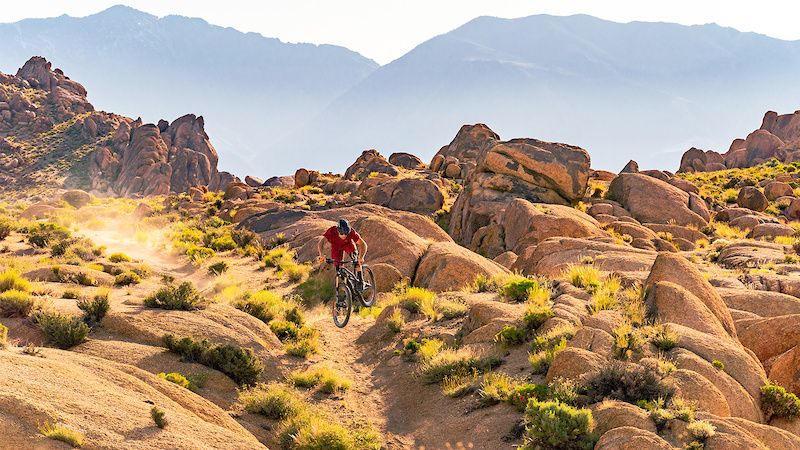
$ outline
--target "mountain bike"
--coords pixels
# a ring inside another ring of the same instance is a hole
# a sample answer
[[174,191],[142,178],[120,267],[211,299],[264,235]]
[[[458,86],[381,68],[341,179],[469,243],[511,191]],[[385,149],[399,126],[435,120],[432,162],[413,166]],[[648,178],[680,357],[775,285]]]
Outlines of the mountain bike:
[[[326,263],[339,263],[336,267],[337,273],[335,295],[332,306],[333,321],[337,327],[344,327],[348,323],[353,306],[353,298],[358,299],[359,303],[364,307],[370,307],[374,304],[376,292],[374,275],[369,266],[362,264],[363,289],[360,292],[357,288],[359,281],[355,272],[355,268],[357,264],[357,257],[350,261],[342,261],[326,258]],[[350,264],[354,267],[352,271],[347,269],[346,264]]]

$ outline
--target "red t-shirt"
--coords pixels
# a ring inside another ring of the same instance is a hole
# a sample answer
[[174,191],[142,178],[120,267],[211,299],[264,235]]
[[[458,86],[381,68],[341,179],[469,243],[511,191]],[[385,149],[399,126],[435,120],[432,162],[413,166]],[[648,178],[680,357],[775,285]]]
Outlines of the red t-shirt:
[[340,238],[336,226],[333,226],[326,231],[323,235],[331,245],[331,258],[334,259],[341,260],[344,252],[351,253],[357,250],[355,244],[361,240],[360,236],[352,227],[349,234],[343,239]]

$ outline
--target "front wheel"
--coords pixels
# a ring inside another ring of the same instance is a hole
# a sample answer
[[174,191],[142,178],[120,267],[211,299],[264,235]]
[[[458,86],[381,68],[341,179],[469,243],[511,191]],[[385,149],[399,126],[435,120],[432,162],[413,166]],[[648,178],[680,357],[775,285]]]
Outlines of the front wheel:
[[342,328],[348,323],[352,308],[352,296],[350,291],[345,283],[341,281],[337,283],[336,297],[332,303],[332,308],[333,320],[336,326]]
[[373,306],[375,299],[376,295],[375,282],[375,278],[371,268],[365,265],[362,266],[363,285],[363,289],[361,292],[361,302],[365,307],[369,307]]

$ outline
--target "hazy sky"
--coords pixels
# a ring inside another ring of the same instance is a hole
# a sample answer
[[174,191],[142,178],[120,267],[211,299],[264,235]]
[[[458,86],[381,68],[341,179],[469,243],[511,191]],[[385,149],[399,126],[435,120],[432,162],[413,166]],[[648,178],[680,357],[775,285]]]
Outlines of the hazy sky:
[[253,1],[241,0],[128,0],[82,0],[78,3],[60,0],[6,1],[0,11],[0,22],[14,22],[27,18],[55,17],[64,14],[79,18],[96,13],[116,4],[123,4],[160,17],[171,14],[202,18],[213,25],[229,26],[245,32],[257,32],[268,37],[276,37],[285,42],[327,43],[344,46],[384,65],[401,56],[426,40],[449,31],[476,17],[484,15],[511,18],[540,14],[565,15],[586,14],[618,22],[643,21],[673,22],[687,25],[711,23],[735,28],[741,31],[752,31],[787,40],[800,39],[795,0],[781,0],[764,3],[751,0],[648,0],[498,0],[494,1],[480,0],[267,0]]

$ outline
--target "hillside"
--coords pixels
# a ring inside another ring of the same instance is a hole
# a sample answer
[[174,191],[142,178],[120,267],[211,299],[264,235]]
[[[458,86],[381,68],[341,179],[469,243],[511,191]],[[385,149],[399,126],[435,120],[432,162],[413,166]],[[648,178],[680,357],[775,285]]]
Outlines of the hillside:
[[[629,170],[618,175],[591,171],[589,154],[579,147],[527,138],[503,141],[485,125],[464,126],[429,169],[413,156],[364,152],[342,176],[299,170],[291,188],[229,183],[223,193],[193,187],[178,195],[152,195],[142,200],[98,199],[74,189],[34,203],[28,198],[0,205],[0,368],[0,419],[8,445],[56,447],[57,440],[82,440],[84,448],[344,448],[348,449],[592,447],[599,450],[619,448],[800,449],[798,385],[795,378],[800,286],[798,275],[798,165],[772,160],[752,168],[674,175],[668,172]],[[331,316],[335,289],[333,268],[318,260],[317,241],[340,218],[347,218],[369,245],[366,259],[375,279],[376,306],[355,311],[344,328],[334,326]],[[48,425],[63,433],[47,439]]]
[[296,129],[335,98],[374,70],[378,64],[347,49],[329,45],[289,44],[253,33],[243,33],[233,29],[213,26],[202,20],[177,16],[158,17],[119,5],[96,14],[80,18],[65,16],[47,19],[30,19],[0,26],[0,72],[13,73],[33,55],[42,56],[85,86],[90,95],[89,99],[97,108],[154,123],[191,112],[207,119],[214,146],[225,155],[221,169],[234,173],[241,177],[251,174],[265,178],[292,173],[296,166],[276,167],[277,173],[249,173],[252,167],[266,167],[267,160],[262,157],[265,147]]

